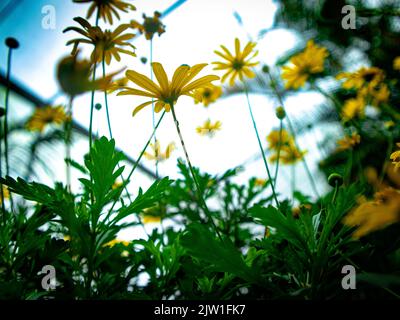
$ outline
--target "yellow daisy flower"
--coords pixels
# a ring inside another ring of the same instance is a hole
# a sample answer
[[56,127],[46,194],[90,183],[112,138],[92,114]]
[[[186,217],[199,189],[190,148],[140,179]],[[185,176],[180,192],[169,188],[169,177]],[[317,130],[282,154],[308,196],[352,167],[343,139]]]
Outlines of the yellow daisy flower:
[[393,69],[400,71],[400,56],[399,56],[395,58],[393,62]]
[[265,179],[260,178],[256,178],[254,181],[254,185],[258,187],[264,187],[267,182],[267,180]]
[[160,216],[144,215],[143,215],[142,219],[142,223],[144,224],[153,223],[157,223],[161,222],[161,218]]
[[116,239],[114,239],[110,241],[103,245],[105,248],[106,246],[111,248],[116,245],[119,244],[121,244],[125,246],[129,246],[130,244],[130,242],[128,241]]
[[219,121],[214,122],[216,123],[212,123],[210,119],[207,119],[202,126],[197,127],[196,129],[197,133],[203,136],[208,135],[206,136],[212,137],[215,135],[216,131],[217,131],[221,130],[221,125],[223,124]]
[[[296,147],[294,143],[289,143],[289,145],[284,145],[282,146],[279,154],[279,158],[282,163],[287,165],[294,164],[299,161],[302,160],[307,151],[301,151]],[[278,155],[276,151],[270,158],[271,163],[272,162],[276,162],[278,158]]]
[[155,160],[159,162],[163,161],[169,158],[171,153],[175,148],[175,144],[170,142],[166,148],[165,152],[161,152],[160,144],[158,140],[156,140],[154,144],[152,143],[151,142],[150,146],[153,151],[153,153],[144,152],[144,156],[149,160]]
[[343,219],[343,223],[348,226],[357,227],[356,231],[352,235],[353,239],[358,239],[370,233],[384,228],[389,225],[400,221],[400,191],[390,188],[384,190],[375,194],[373,200],[369,201],[364,200]]
[[130,10],[136,10],[135,6],[124,1],[118,0],[73,0],[73,2],[78,3],[88,3],[92,2],[92,3],[88,10],[86,18],[89,19],[93,14],[96,8],[97,9],[99,17],[103,19],[106,22],[113,24],[113,14],[119,21],[120,17],[118,10],[126,13]]
[[343,138],[337,141],[337,145],[338,145],[337,149],[338,151],[342,151],[352,149],[357,145],[360,143],[360,135],[356,134],[358,133],[353,132],[350,136],[347,135]]
[[313,40],[309,40],[304,51],[298,54],[293,57],[289,61],[291,65],[287,66],[283,66],[282,71],[282,77],[285,81],[285,89],[297,89],[304,86],[309,77],[313,74],[320,73],[324,71],[324,65],[325,59],[329,54],[326,48],[315,45]]
[[[393,152],[390,157],[390,158],[392,161],[393,166],[394,164],[395,170],[399,170],[397,169],[400,168],[400,150]],[[399,147],[400,147],[400,143],[395,144]]]
[[378,107],[380,104],[385,103],[388,101],[390,94],[388,87],[385,83],[382,83],[376,87],[370,89],[368,93],[367,93],[365,93],[365,97],[368,94],[370,95],[371,103],[373,106]]
[[[67,42],[67,45],[73,44],[72,54],[74,55],[76,52],[80,43],[92,44],[94,47],[91,57],[92,62],[100,62],[104,59],[108,66],[111,62],[113,56],[118,61],[121,61],[120,53],[129,55],[134,57],[137,55],[134,53],[135,47],[127,41],[133,38],[135,35],[131,33],[127,33],[123,34],[124,31],[129,28],[129,24],[121,24],[112,32],[108,30],[103,31],[100,27],[91,25],[88,21],[80,17],[77,17],[73,19],[80,24],[83,28],[75,27],[68,27],[62,32],[74,31],[84,36],[84,38],[79,38],[73,39]],[[122,48],[127,46],[129,50]]]
[[364,118],[365,114],[365,109],[366,105],[365,101],[363,97],[356,97],[358,98],[353,98],[346,100],[342,109],[342,118],[345,122],[346,121],[350,120],[356,117],[360,118]]
[[122,78],[114,80],[114,81],[110,83],[106,86],[103,89],[107,91],[107,93],[112,93],[116,91],[121,90],[125,87],[127,86],[129,80],[125,77],[122,77]]
[[59,125],[67,121],[70,118],[66,114],[62,106],[47,106],[41,107],[36,108],[34,113],[29,119],[26,124],[26,128],[31,131],[36,131],[43,132],[46,126],[50,124],[57,124]]
[[260,63],[258,62],[251,62],[252,59],[257,56],[258,52],[254,50],[256,43],[252,42],[248,42],[242,52],[239,39],[235,38],[235,54],[232,54],[225,46],[221,45],[223,52],[217,51],[213,52],[221,57],[226,61],[222,62],[213,62],[216,66],[213,70],[225,70],[227,71],[224,75],[221,80],[223,83],[230,75],[229,85],[233,86],[236,78],[239,77],[240,80],[243,81],[245,77],[250,78],[255,78],[255,73],[250,69]]
[[339,73],[336,77],[337,80],[345,79],[341,86],[345,89],[354,89],[358,90],[362,88],[362,87],[373,88],[383,81],[384,77],[384,72],[380,69],[376,67],[363,67],[354,72],[343,72]]
[[278,150],[279,146],[290,145],[293,141],[293,139],[291,135],[284,129],[283,128],[281,133],[279,129],[275,130],[273,130],[267,137],[266,139],[268,143],[271,150]]
[[[0,206],[1,204],[4,201],[2,200],[9,199],[10,195],[10,193],[8,189],[5,185],[2,185],[2,192],[3,190],[2,195],[0,191]],[[1,196],[3,196],[3,199],[1,199]]]
[[155,112],[157,113],[164,109],[169,112],[171,108],[171,104],[175,105],[180,96],[185,95],[193,97],[194,96],[193,91],[200,88],[210,85],[212,81],[219,79],[219,76],[211,75],[204,76],[196,80],[192,81],[194,78],[207,64],[198,64],[191,67],[187,65],[182,65],[177,68],[170,82],[163,67],[160,63],[154,62],[152,64],[153,72],[159,84],[159,85],[152,81],[148,77],[133,70],[126,70],[126,77],[131,81],[147,91],[144,91],[128,87],[125,87],[123,91],[119,92],[118,95],[134,95],[147,97],[153,99],[139,105],[133,112],[133,116],[139,111],[148,105],[155,103]]
[[222,89],[220,86],[210,85],[212,86],[201,88],[196,90],[194,100],[195,100],[195,104],[202,103],[206,107],[207,107],[212,103],[216,101],[222,94]]
[[72,97],[82,94],[89,91],[105,88],[108,86],[114,76],[120,72],[120,71],[107,75],[97,80],[92,81],[93,65],[89,60],[78,60],[78,52],[74,55],[70,55],[62,59],[57,66],[57,78],[63,92]]
[[132,20],[130,24],[131,28],[137,29],[139,30],[141,34],[145,34],[145,38],[150,41],[157,32],[160,37],[165,31],[165,25],[163,25],[160,19],[161,15],[162,14],[156,11],[155,11],[153,17],[147,17],[144,13],[143,16],[144,21],[142,25],[138,22],[134,20]]

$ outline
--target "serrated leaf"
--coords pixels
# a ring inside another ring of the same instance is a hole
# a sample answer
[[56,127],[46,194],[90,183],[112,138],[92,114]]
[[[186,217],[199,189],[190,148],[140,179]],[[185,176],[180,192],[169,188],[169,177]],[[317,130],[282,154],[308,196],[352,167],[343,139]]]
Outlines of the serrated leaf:
[[257,283],[261,280],[245,262],[241,253],[237,250],[229,239],[225,239],[221,242],[216,239],[213,233],[203,226],[199,224],[191,224],[188,228],[187,232],[182,236],[181,241],[182,246],[193,256],[201,260],[211,264],[219,271],[224,272],[228,272],[251,283]]

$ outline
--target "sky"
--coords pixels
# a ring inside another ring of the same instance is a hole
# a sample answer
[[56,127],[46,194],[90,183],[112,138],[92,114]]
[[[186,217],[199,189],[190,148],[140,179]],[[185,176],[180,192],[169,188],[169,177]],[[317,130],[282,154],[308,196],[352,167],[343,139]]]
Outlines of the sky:
[[[153,43],[153,61],[162,63],[169,75],[181,64],[211,63],[220,59],[213,53],[222,43],[232,51],[236,36],[244,44],[249,38],[256,39],[261,30],[271,28],[277,6],[272,0],[188,0],[163,19],[167,31],[161,37],[155,36]],[[55,76],[55,67],[60,58],[70,53],[71,47],[66,47],[65,43],[78,35],[74,32],[62,33],[67,26],[77,25],[72,19],[77,16],[84,16],[88,6],[63,0],[41,0],[29,1],[23,0],[0,24],[0,40],[3,44],[6,37],[12,36],[20,40],[21,46],[13,55],[12,79],[51,103],[66,103],[66,99],[60,93]],[[246,99],[243,93],[221,99],[207,109],[186,97],[180,98],[176,106],[177,115],[192,163],[203,171],[213,174],[221,174],[228,169],[242,164],[260,153],[247,107]],[[152,115],[149,107],[132,118],[132,110],[145,100],[139,97],[128,96],[124,97],[109,96],[111,123],[117,146],[136,159],[152,131]],[[288,30],[274,29],[258,42],[260,66],[266,64],[273,68],[278,58],[302,41],[300,36]],[[167,114],[156,134],[163,148],[172,141],[177,147],[168,161],[160,164],[159,171],[162,176],[178,177],[176,161],[184,156],[174,125],[171,114]],[[266,148],[265,136],[273,129],[278,127],[279,123],[275,116],[276,101],[262,94],[251,94],[250,100],[260,133]],[[150,43],[143,37],[139,37],[132,42],[136,47],[137,58],[123,55],[121,63],[107,66],[107,73],[126,67],[150,76],[150,66],[139,61],[141,56],[150,59]],[[322,194],[327,188],[324,178],[317,170],[317,163],[321,156],[316,145],[322,137],[321,132],[312,132],[299,138],[299,145],[308,149],[306,159]],[[319,94],[307,92],[292,96],[285,101],[287,111],[293,119],[311,112],[324,100]],[[295,176],[296,188],[311,195],[312,191],[303,168],[300,163],[294,170],[283,167],[276,187],[284,197],[291,194],[290,177]],[[163,12],[176,1],[167,0],[139,0],[131,2],[138,8],[136,12],[121,17],[121,21],[127,22],[131,19],[142,20],[142,13],[152,15],[155,10]],[[78,97],[74,102],[73,112],[74,120],[88,128],[90,108],[90,94]],[[244,182],[250,177],[267,178],[262,160],[259,156],[257,161],[249,162],[238,178],[238,182]],[[222,121],[222,130],[212,138],[199,136],[194,129],[208,119]],[[101,135],[108,136],[105,109],[95,113],[94,128]],[[42,24],[47,6],[55,9],[55,29],[44,29]],[[74,146],[72,156],[78,161],[86,151],[87,143],[78,143]],[[139,173],[134,182],[134,187],[149,185],[152,181]],[[6,49],[0,50],[0,69],[4,73],[6,61]],[[65,180],[63,168],[56,171],[56,180]],[[222,76],[209,65],[202,73],[203,75],[215,73]],[[96,93],[95,103],[104,104],[103,94]],[[143,164],[154,170],[154,163],[144,159]],[[81,56],[88,56],[91,47],[85,47]],[[241,26],[233,14],[239,13],[242,21]],[[18,116],[26,116],[27,111],[21,108]],[[102,22],[100,27],[107,27]]]

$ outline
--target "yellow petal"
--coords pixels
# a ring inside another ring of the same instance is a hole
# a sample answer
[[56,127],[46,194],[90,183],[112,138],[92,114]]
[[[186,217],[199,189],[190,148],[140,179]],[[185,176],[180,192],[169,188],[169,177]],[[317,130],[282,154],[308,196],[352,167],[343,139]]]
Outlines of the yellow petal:
[[217,76],[213,75],[207,75],[196,80],[186,86],[182,89],[182,92],[188,92],[195,89],[203,86],[213,81],[221,79]]
[[167,75],[163,67],[160,63],[154,62],[152,65],[153,71],[163,91],[167,91],[169,83]]
[[188,72],[190,69],[190,67],[186,65],[181,65],[181,66],[177,68],[173,76],[171,84],[171,91],[175,91],[176,89],[180,89],[180,85],[185,79],[188,74]]
[[134,116],[142,109],[148,105],[152,103],[152,101],[147,101],[149,102],[146,102],[140,105],[135,108],[132,114],[132,116]]
[[126,73],[126,77],[133,82],[139,86],[159,96],[161,92],[159,87],[152,81],[147,77],[133,70],[127,70]]
[[135,95],[149,97],[153,98],[157,98],[158,97],[154,94],[147,92],[131,88],[124,87],[127,89],[123,91],[122,91],[117,94],[118,96],[127,95]]

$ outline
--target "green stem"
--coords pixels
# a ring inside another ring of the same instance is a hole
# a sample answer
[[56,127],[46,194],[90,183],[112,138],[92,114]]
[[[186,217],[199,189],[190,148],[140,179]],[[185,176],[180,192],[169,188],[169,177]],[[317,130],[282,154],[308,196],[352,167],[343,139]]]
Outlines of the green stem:
[[179,123],[177,119],[174,107],[172,103],[171,104],[170,103],[171,107],[172,114],[177,131],[186,159],[188,163],[189,169],[190,171],[198,194],[199,200],[202,206],[204,211],[206,214],[211,225],[212,225],[216,232],[220,240],[222,241],[221,235],[220,234],[213,220],[209,210],[206,203],[204,199],[199,185],[194,171],[184,142],[183,137],[180,130]]
[[280,121],[279,138],[278,148],[277,153],[277,159],[275,171],[274,180],[275,187],[276,187],[278,172],[279,169],[280,155],[282,143],[282,139],[283,123],[281,119]]
[[[1,195],[1,203],[3,216],[3,220],[4,226],[6,223],[6,214],[4,196],[3,184],[0,183]],[[2,143],[0,140],[0,176],[2,179]],[[1,127],[0,130],[1,128],[0,134],[2,135],[3,128],[2,123],[0,123]]]
[[296,178],[295,171],[295,163],[292,164],[291,172],[292,171],[291,185],[292,193],[292,197],[294,201],[294,196],[296,187],[295,178]]
[[[104,94],[105,106],[106,112],[107,122],[109,133],[110,139],[113,139],[110,117],[108,103],[108,95],[107,90],[104,90]],[[104,79],[106,75],[105,62],[104,55],[103,53],[102,66],[103,77]],[[130,202],[131,200],[131,198],[128,190],[126,184],[124,187],[127,196],[129,200]],[[125,184],[125,182],[123,175],[121,173],[121,178],[124,184]],[[118,164],[118,168],[120,168],[119,162]]]
[[5,156],[6,168],[6,175],[9,175],[9,164],[8,143],[8,119],[9,103],[10,85],[9,85],[11,69],[12,51],[10,47],[8,51],[7,64],[6,80],[7,86],[6,84],[5,100],[4,131]]
[[335,183],[335,188],[334,193],[332,199],[332,204],[335,204],[336,199],[339,187],[338,182],[337,180]]
[[[150,42],[150,78],[153,82],[153,72],[152,68],[153,58],[153,39],[151,39]],[[156,119],[154,105],[154,98],[152,98],[152,124],[154,130]],[[159,161],[157,156],[156,155],[155,164],[155,173],[158,180],[159,176],[159,171],[158,169],[159,165]],[[154,144],[155,144],[157,139],[155,134],[154,136]]]
[[[6,176],[10,175],[9,174],[9,157],[8,134],[8,118],[9,104],[10,86],[10,82],[12,55],[12,48],[9,48],[8,52],[7,61],[6,82],[5,103],[4,126],[4,143],[5,151],[4,149],[5,154],[6,172]],[[9,197],[11,209],[12,212],[13,210],[13,201],[11,192],[9,192]],[[5,210],[4,204],[3,206],[3,210]],[[2,194],[3,197],[3,190],[1,190]]]
[[[284,104],[283,99],[276,87],[275,82],[269,70],[268,73],[272,85],[272,89],[273,89],[277,97],[280,104],[285,112],[288,125],[290,132],[293,137],[294,142],[296,149],[300,150],[297,140],[296,134],[288,113],[286,111]],[[312,187],[313,191],[317,197],[318,198],[320,197],[319,192],[318,194],[317,188],[312,175],[309,168],[304,156],[301,159],[305,170]]]
[[[90,114],[89,133],[89,153],[92,146],[92,142],[93,126],[93,118],[94,104],[94,100],[95,90],[94,88],[91,92],[91,101]],[[93,83],[95,81],[96,73],[97,62],[95,62],[93,66],[93,74],[92,79]],[[96,24],[94,25],[97,27],[99,23],[100,11],[101,10],[97,10]]]
[[[128,176],[126,180],[129,184],[130,179],[132,175],[136,169],[142,158],[145,151],[148,147],[155,134],[155,133],[159,126],[161,122],[164,117],[166,112],[164,111],[160,117],[150,137],[146,143],[140,154]],[[117,197],[114,201],[105,219],[103,220],[105,221],[110,217],[113,210],[117,202],[119,197]]]
[[69,160],[70,162],[71,156],[71,147],[72,127],[72,111],[73,101],[74,97],[71,96],[69,102],[67,114],[68,115],[68,119],[66,125],[66,135],[65,139],[66,147],[66,182],[67,188],[71,193],[71,170]]
[[270,183],[273,195],[277,208],[279,208],[279,203],[275,190],[274,181],[272,178],[267,161],[265,155],[262,145],[258,130],[256,124],[252,110],[249,98],[247,86],[245,84],[245,93],[248,105],[248,107],[252,122],[255,132],[260,150],[267,173]]

